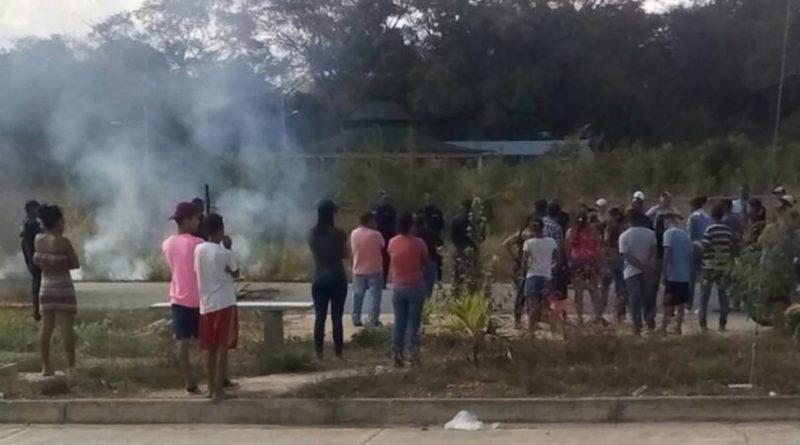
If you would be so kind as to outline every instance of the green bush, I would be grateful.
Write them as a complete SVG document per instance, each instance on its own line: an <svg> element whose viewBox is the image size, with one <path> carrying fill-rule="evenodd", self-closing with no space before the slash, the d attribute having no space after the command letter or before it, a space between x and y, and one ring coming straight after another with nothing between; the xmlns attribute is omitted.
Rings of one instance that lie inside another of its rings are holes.
<svg viewBox="0 0 800 445"><path fill-rule="evenodd" d="M294 343L290 342L280 349L274 349L261 346L261 351L258 357L258 373L263 375L267 374L282 373L308 372L318 370L318 363L307 343Z"/></svg>
<svg viewBox="0 0 800 445"><path fill-rule="evenodd" d="M368 349L386 347L388 351L392 338L392 332L390 327L373 327L369 326L359 331L352 335L349 347L352 348Z"/></svg>

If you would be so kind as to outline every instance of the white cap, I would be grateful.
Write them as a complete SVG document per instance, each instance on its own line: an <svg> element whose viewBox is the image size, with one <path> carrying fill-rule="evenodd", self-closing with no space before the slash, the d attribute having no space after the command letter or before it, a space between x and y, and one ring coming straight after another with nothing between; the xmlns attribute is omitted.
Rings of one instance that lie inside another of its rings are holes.
<svg viewBox="0 0 800 445"><path fill-rule="evenodd" d="M646 195L641 191L636 191L633 195L633 199L636 200L640 200L644 201L646 199Z"/></svg>
<svg viewBox="0 0 800 445"><path fill-rule="evenodd" d="M598 207L606 207L608 204L607 200L603 198L600 198L596 201L595 206Z"/></svg>

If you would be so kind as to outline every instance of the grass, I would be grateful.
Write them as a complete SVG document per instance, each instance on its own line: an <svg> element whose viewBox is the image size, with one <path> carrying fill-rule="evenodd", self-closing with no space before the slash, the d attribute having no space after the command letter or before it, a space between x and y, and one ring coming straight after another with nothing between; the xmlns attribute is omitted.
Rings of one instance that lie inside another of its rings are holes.
<svg viewBox="0 0 800 445"><path fill-rule="evenodd" d="M467 359L468 351L460 339L447 335L426 338L423 368L397 373L377 373L325 381L308 385L297 392L295 396L317 398L370 397L533 397L629 396L638 389L645 387L644 395L654 396L673 395L708 395L741 394L727 387L732 383L748 383L753 338L745 336L722 337L701 335L671 338L640 339L606 332L590 331L573 337L567 341L519 339L507 340L494 339L488 346L480 367L472 366ZM766 333L760 337L754 377L755 393L800 394L800 365L793 342L786 338Z"/></svg>
<svg viewBox="0 0 800 445"><path fill-rule="evenodd" d="M146 310L89 310L80 312L76 320L78 366L72 377L69 397L121 397L142 395L154 390L180 388L182 384L176 365L170 325L160 313ZM278 352L264 350L261 343L262 328L261 321L256 314L244 312L240 316L240 348L231 354L231 373L238 377L283 373L304 372L345 365L334 362L320 362L314 357L311 342L305 339L290 339L284 349ZM40 371L41 365L38 350L38 327L29 314L29 309L6 309L0 312L0 363L15 363L21 373L35 373ZM41 397L36 386L17 379L0 376L0 390L6 398ZM54 334L51 352L54 365L62 371L66 366L58 328ZM198 376L204 376L204 357L193 353L193 367Z"/></svg>
<svg viewBox="0 0 800 445"><path fill-rule="evenodd" d="M748 383L750 376L750 362L753 339L750 335L693 335L678 337L637 339L610 329L588 329L571 333L567 341L542 338L490 336L481 352L480 366L475 366L469 358L471 349L463 337L435 326L427 326L424 339L423 368L396 372L380 372L378 366L389 366L390 327L360 330L345 347L346 363L330 358L320 361L314 357L312 343L307 339L289 339L281 352L265 350L261 344L261 322L255 314L242 313L239 348L231 356L232 375L238 378L276 373L289 373L350 368L371 369L375 372L317 382L303 387L290 396L322 398L362 397L530 397L627 396L646 385L645 396L742 394L728 388L730 383ZM142 311L83 311L78 316L78 368L73 376L69 397L126 397L141 396L153 391L181 387L168 325L157 323L162 317L156 312ZM754 372L755 394L774 392L783 395L800 394L800 362L795 345L791 339L767 331L758 338L757 358ZM15 362L21 372L37 372L40 367L36 342L36 326L26 309L6 309L0 313L0 363ZM0 391L8 398L42 398L36 386L16 379L0 376ZM56 337L53 349L54 362L59 369L65 368L60 343ZM195 353L193 365L199 376L204 375L202 357Z"/></svg>

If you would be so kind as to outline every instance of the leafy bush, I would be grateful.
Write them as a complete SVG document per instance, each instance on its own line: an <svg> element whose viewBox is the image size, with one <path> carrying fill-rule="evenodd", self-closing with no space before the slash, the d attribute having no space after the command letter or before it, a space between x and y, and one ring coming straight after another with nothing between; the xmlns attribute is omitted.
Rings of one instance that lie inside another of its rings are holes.
<svg viewBox="0 0 800 445"><path fill-rule="evenodd" d="M795 222L782 218L778 223L766 231L759 246L745 249L734 264L731 273L733 291L740 294L752 319L761 324L781 326L784 311L789 302L797 300L796 288L798 279L793 260L800 252L800 230Z"/></svg>
<svg viewBox="0 0 800 445"><path fill-rule="evenodd" d="M261 347L262 351L259 355L258 370L259 374L306 372L318 370L318 365L316 359L306 344L302 343L295 344L291 343L287 343L283 348L276 350L272 348Z"/></svg>
<svg viewBox="0 0 800 445"><path fill-rule="evenodd" d="M349 345L352 348L360 348L365 349L386 347L388 349L392 339L392 332L390 327L377 327L369 326L359 331L352 335Z"/></svg>
<svg viewBox="0 0 800 445"><path fill-rule="evenodd" d="M472 362L478 367L479 356L492 323L492 311L489 299L479 292L454 297L446 306L446 325L455 332L465 336L470 345Z"/></svg>

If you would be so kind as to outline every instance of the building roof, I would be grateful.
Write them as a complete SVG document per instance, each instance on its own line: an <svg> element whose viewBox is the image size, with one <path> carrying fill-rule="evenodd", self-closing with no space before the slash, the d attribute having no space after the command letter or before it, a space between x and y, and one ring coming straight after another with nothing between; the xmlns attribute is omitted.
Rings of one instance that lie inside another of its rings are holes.
<svg viewBox="0 0 800 445"><path fill-rule="evenodd" d="M419 133L410 127L388 126L381 126L375 125L370 127L351 128L345 129L338 135L308 147L307 154L314 156L331 157L347 155L367 156L374 155L398 155L422 157L468 157L481 155L483 151L456 146Z"/></svg>
<svg viewBox="0 0 800 445"><path fill-rule="evenodd" d="M516 141L503 140L493 141L448 141L446 143L467 149L476 150L482 152L490 152L495 155L502 156L536 156L545 154L560 145L568 143L576 143L588 147L588 140L569 141L563 140L538 140Z"/></svg>

